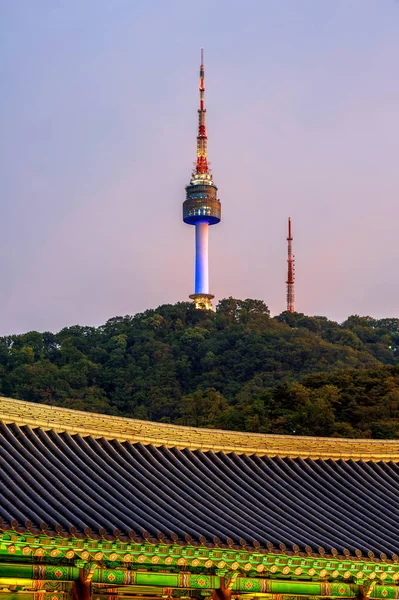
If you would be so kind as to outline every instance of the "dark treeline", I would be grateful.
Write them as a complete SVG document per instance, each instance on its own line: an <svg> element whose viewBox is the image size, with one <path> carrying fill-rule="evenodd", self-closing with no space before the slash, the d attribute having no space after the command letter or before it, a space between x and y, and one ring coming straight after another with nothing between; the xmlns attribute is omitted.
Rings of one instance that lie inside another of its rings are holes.
<svg viewBox="0 0 399 600"><path fill-rule="evenodd" d="M285 312L273 319L263 301L228 299L220 301L215 313L195 310L192 304L165 305L134 316L115 317L99 328L75 326L63 329L57 334L32 332L0 338L0 391L3 396L83 410L187 425L270 433L354 437L399 438L399 318L377 320L370 317L350 316L342 325L322 317L309 317L302 314Z"/></svg>

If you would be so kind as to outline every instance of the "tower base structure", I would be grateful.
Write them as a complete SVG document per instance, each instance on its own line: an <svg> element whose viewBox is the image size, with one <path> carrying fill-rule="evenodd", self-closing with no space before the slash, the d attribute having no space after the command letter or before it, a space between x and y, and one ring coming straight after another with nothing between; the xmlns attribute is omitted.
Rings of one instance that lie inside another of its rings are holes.
<svg viewBox="0 0 399 600"><path fill-rule="evenodd" d="M195 308L202 310L212 310L212 299L214 299L214 295L210 294L199 293L197 294L193 294L188 297L194 301Z"/></svg>

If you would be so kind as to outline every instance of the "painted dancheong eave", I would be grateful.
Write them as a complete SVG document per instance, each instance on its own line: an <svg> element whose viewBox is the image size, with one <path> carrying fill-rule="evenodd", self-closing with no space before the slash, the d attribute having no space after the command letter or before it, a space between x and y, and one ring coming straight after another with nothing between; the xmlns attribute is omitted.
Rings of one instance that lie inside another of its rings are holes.
<svg viewBox="0 0 399 600"><path fill-rule="evenodd" d="M221 576L182 573L162 573L138 572L119 569L113 569L95 568L92 579L93 583L130 586L146 586L176 589L206 590L219 589L221 585ZM314 581L310 582L302 581L282 581L259 578L236 577L231 583L231 588L233 592L248 594L271 594L322 597L351 598L359 596L359 585L350 583L330 583ZM40 580L45 581L78 581L79 575L79 569L75 567L66 567L62 565L50 565L39 568L35 565L0 565L0 578L7 577L26 584ZM372 585L367 598L398 598L398 586L386 585Z"/></svg>

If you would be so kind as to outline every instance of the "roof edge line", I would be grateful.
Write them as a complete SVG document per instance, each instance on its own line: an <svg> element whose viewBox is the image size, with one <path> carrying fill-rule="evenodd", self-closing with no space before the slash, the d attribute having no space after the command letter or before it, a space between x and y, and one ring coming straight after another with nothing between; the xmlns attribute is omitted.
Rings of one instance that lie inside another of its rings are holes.
<svg viewBox="0 0 399 600"><path fill-rule="evenodd" d="M0 420L7 424L14 423L18 425L83 435L95 438L116 439L123 441L148 445L172 447L196 450L243 454L254 454L294 458L298 457L316 459L351 460L399 461L399 440L381 440L313 437L247 433L226 430L206 429L152 422L74 410L0 397Z"/></svg>

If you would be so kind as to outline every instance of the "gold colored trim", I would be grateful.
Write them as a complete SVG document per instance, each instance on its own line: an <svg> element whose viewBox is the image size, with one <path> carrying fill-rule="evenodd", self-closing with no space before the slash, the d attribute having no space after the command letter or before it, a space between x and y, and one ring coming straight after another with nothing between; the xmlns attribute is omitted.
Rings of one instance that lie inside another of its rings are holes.
<svg viewBox="0 0 399 600"><path fill-rule="evenodd" d="M205 294L199 293L197 294L193 294L188 297L193 300L196 309L205 310L212 310L212 299L214 299L214 295L210 294Z"/></svg>
<svg viewBox="0 0 399 600"><path fill-rule="evenodd" d="M39 427L45 430L66 431L72 434L78 434L95 438L117 439L122 441L188 449L192 450L234 452L238 454L253 454L295 458L330 459L389 461L399 462L399 440L378 440L310 437L245 433L222 430L196 428L164 424L66 409L58 407L32 403L0 397L0 419L8 424L15 423L20 426L27 425L34 428Z"/></svg>

